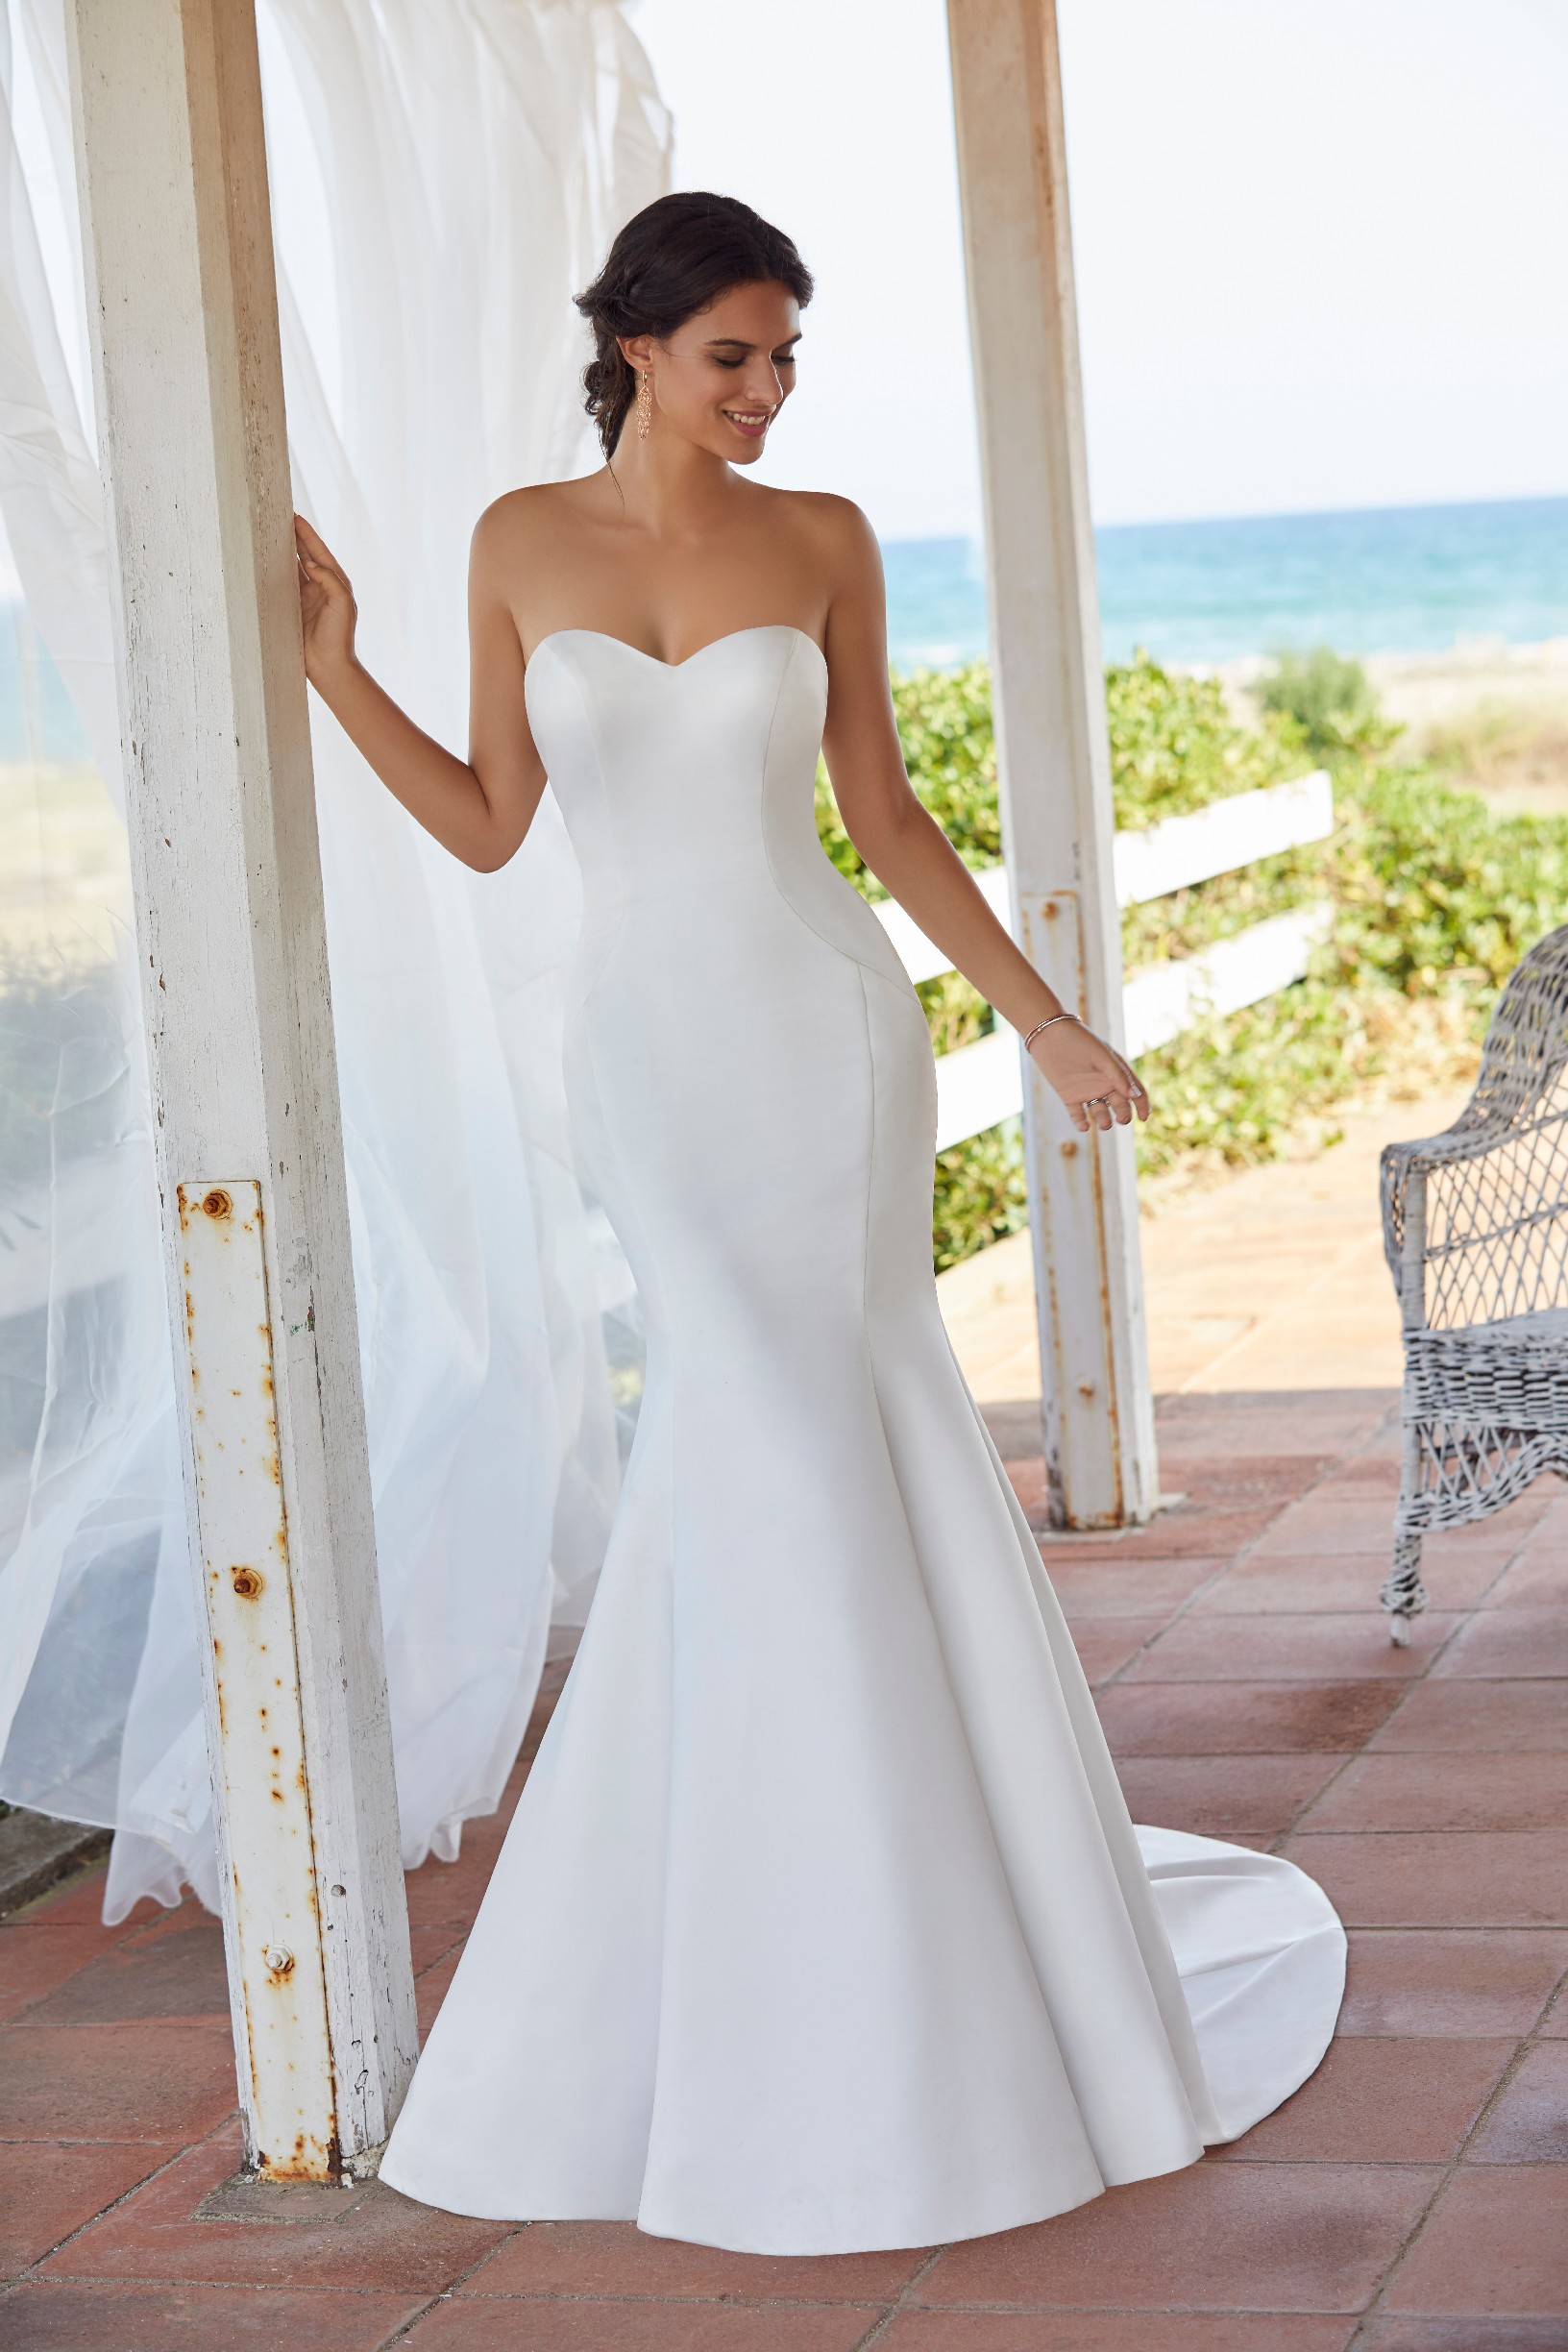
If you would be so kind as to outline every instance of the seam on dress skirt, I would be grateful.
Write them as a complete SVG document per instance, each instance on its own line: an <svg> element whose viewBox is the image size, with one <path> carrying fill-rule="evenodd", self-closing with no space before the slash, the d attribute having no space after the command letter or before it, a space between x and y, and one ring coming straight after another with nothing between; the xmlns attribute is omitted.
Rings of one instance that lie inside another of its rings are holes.
<svg viewBox="0 0 1568 2352"><path fill-rule="evenodd" d="M885 1457L930 1623L947 1694L985 1821L1000 1881L1053 2044L1061 2050L1055 2021L1018 1908L1006 1860L998 1842L984 1781L975 1756L965 1714L953 1682L951 1669L924 1570L919 1547L889 1440L887 1417L877 1379L869 1295L877 1135L877 1089L870 1008L862 984L863 1009L871 1109L862 1266L862 1328L867 1368ZM1087 2138L1089 2121L1078 2109Z"/></svg>
<svg viewBox="0 0 1568 2352"><path fill-rule="evenodd" d="M660 1878L660 1913L657 1941L659 1978L656 2000L648 2136L644 2146L637 2202L639 2211L646 2189L657 2103L670 1911L670 1875L674 1743L674 1515L676 1420L673 1332L661 1299L659 1306L660 1343L668 1399L665 1415L666 1464L664 1523L667 1552L670 1686L667 1696L668 1737L663 1817L664 1847ZM587 1022L583 1023L580 1049L592 1089L604 1143L615 1167L624 1197L629 1197L622 1156L611 1123ZM607 1551L625 1501L625 1474L606 1544ZM651 1266L651 1250L645 1249L642 1254Z"/></svg>

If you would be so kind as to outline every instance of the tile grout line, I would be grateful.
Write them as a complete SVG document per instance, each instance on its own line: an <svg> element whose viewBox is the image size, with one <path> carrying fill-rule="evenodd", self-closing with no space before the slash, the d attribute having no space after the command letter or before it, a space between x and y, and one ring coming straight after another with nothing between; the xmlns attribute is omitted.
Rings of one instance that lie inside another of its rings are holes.
<svg viewBox="0 0 1568 2352"><path fill-rule="evenodd" d="M1373 2297L1366 2306L1345 2352L1360 2352L1374 2341L1368 2331L1379 2318L1388 2293L1420 2241L1439 2201L1464 2167L1464 2155L1520 2071L1529 2056L1546 2038L1541 2030L1568 1977L1568 1971L1563 1971L1550 1992L1531 2030L1520 2039L1513 2055L1449 2162L1430 2197L1381 2278Z"/></svg>
<svg viewBox="0 0 1568 2352"><path fill-rule="evenodd" d="M748 2295L726 2291L666 2293L585 2289L475 2294L467 2299L476 2309L506 2303L528 2309L579 2304L609 2304L628 2308L714 2308L753 2311L876 2309L878 2299L870 2293L837 2300L813 2296ZM0 2294L22 2283L49 2288L159 2288L237 2293L282 2291L302 2295L372 2295L397 2292L396 2289L372 2285L339 2286L330 2279L298 2281L183 2274L103 2271L73 2273L59 2279L0 2281ZM482 2265L489 2255L454 2276L448 2286L430 2291L428 2303L375 2347L381 2352L418 2323L435 2305L450 2300ZM292 2226L275 2223L245 2223L237 2226L269 2229ZM523 2222L511 2234L533 2225Z"/></svg>
<svg viewBox="0 0 1568 2352"><path fill-rule="evenodd" d="M880 2315L851 2348L849 2352L870 2352L870 2348L883 2340L901 2311L911 2308L910 2299L914 2291L951 2247L945 2243L935 2248L916 2269Z"/></svg>
<svg viewBox="0 0 1568 2352"><path fill-rule="evenodd" d="M1487 1599L1516 1563L1536 1531L1538 1522L1522 1535L1516 1548L1505 1560L1469 1607L1458 1614L1460 1621L1435 1648L1422 1669L1404 1682L1401 1697L1371 1737L1380 1737L1395 1722L1415 1691L1422 1688L1450 1645L1460 1637L1481 1613ZM1269 1850L1274 1851L1303 1827L1313 1808L1324 1801L1353 1764L1362 1759L1368 1753L1370 1740L1353 1753L1346 1756L1343 1763L1306 1804ZM1510 1752L1506 1751L1476 1751L1481 1753ZM1516 1678L1478 1678L1510 1680ZM1381 1433L1389 1416L1385 1416L1377 1433ZM1390 1408L1390 1415L1401 1409Z"/></svg>
<svg viewBox="0 0 1568 2352"><path fill-rule="evenodd" d="M49 2285L55 2283L37 2276L42 2266L124 2204L163 2176L195 2150L208 2145L238 2119L237 2108L199 2137L178 2146L174 2154L135 2182L41 2252L9 2283L11 2287L35 2284ZM137 2144L134 2142L83 2142L75 2144L93 2145ZM35 2140L12 2144L38 2144Z"/></svg>
<svg viewBox="0 0 1568 2352"><path fill-rule="evenodd" d="M514 2242L531 2223L524 2222L516 2225L493 2246L489 2247L469 2266L452 2278L446 2286L433 2294L405 2321L383 2337L377 2347L377 2352L392 2352L392 2347L406 2342L413 2328L420 2325L441 2305L451 2300L458 2288L471 2278L504 2246Z"/></svg>
<svg viewBox="0 0 1568 2352"><path fill-rule="evenodd" d="M1133 1665L1252 1554L1281 1518L1312 1496L1343 1462L1357 1458L1357 1448L1331 1457L1301 1489L1272 1512L1259 1531L1240 1546L1214 1573L1183 1598L1163 1626L1130 1654L1115 1671L1095 1687L1095 1691L1118 1686ZM1388 1407L1367 1434L1369 1439L1382 1433L1397 1406Z"/></svg>

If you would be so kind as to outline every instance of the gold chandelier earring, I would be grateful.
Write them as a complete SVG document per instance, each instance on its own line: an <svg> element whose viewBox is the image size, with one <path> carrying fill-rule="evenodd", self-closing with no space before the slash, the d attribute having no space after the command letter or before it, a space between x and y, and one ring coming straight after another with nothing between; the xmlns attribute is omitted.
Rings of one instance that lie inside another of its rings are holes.
<svg viewBox="0 0 1568 2352"><path fill-rule="evenodd" d="M652 408L650 371L639 371L636 397L637 428L639 439L646 441L650 432Z"/></svg>

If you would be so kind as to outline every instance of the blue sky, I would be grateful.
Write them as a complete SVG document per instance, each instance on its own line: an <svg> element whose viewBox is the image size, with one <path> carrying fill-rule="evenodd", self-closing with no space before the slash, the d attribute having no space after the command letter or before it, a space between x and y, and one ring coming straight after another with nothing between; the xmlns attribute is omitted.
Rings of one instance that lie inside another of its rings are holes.
<svg viewBox="0 0 1568 2352"><path fill-rule="evenodd" d="M1100 522L1563 493L1568 475L1568 4L1551 0L1060 0L1093 503ZM819 276L797 394L764 462L771 478L855 496L887 537L970 529L978 499L942 0L791 0L786 11L741 16L719 0L636 0L631 12L676 118L676 182L742 194L794 233Z"/></svg>

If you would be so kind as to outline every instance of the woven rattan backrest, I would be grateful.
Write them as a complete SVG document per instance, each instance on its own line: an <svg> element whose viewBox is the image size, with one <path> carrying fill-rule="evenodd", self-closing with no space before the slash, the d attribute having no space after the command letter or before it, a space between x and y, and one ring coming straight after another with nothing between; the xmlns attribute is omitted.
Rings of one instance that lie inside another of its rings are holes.
<svg viewBox="0 0 1568 2352"><path fill-rule="evenodd" d="M1426 1318L1431 1328L1455 1327L1540 1311L1568 1305L1568 925L1547 937L1523 959L1505 990L1488 1031L1477 1089L1463 1115L1447 1134L1415 1148L1426 1174Z"/></svg>

